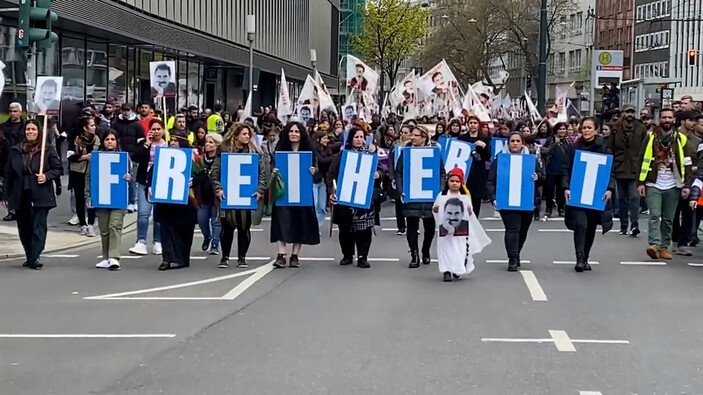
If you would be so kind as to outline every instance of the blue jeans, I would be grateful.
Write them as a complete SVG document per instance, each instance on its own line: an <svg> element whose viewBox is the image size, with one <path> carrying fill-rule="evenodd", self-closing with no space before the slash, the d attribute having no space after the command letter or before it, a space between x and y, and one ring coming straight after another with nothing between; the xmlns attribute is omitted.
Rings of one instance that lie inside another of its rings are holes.
<svg viewBox="0 0 703 395"><path fill-rule="evenodd" d="M322 182L313 184L313 197L316 214L318 222L318 227L321 229L324 223L326 215L327 201L327 197L326 186L324 182Z"/></svg>
<svg viewBox="0 0 703 395"><path fill-rule="evenodd" d="M146 195L147 187L137 183L136 186L138 210L137 225L137 242L142 242L146 243L150 217L152 212L152 204L147 199ZM153 242L161 242L161 228L160 223L154 221L153 226Z"/></svg>
<svg viewBox="0 0 703 395"><path fill-rule="evenodd" d="M221 230L220 218L217 215L217 210L215 206L204 205L198 209L198 224L202 234L205 239L211 238L211 246L216 248L219 246Z"/></svg>
<svg viewBox="0 0 703 395"><path fill-rule="evenodd" d="M137 173L138 164L133 163L131 171L132 177L128 183L128 189L129 193L128 198L128 204L137 204L138 185L135 180L135 177Z"/></svg>

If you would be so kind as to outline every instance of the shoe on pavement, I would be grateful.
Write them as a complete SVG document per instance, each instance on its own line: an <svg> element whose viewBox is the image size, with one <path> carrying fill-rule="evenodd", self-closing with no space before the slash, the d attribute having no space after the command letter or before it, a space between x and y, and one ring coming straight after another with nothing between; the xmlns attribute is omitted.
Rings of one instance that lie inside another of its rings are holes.
<svg viewBox="0 0 703 395"><path fill-rule="evenodd" d="M217 246L213 246L206 252L210 255L219 255L219 251Z"/></svg>
<svg viewBox="0 0 703 395"><path fill-rule="evenodd" d="M76 213L66 222L70 225L73 226L75 226L79 224L79 220Z"/></svg>
<svg viewBox="0 0 703 395"><path fill-rule="evenodd" d="M655 260L658 259L659 255L659 249L655 246L650 246L646 249L646 253L650 258Z"/></svg>
<svg viewBox="0 0 703 395"><path fill-rule="evenodd" d="M452 277L451 273L447 271L443 273L443 282L452 282Z"/></svg>
<svg viewBox="0 0 703 395"><path fill-rule="evenodd" d="M349 265L353 263L353 258L345 256L340 262L339 264L343 266Z"/></svg>
<svg viewBox="0 0 703 395"><path fill-rule="evenodd" d="M110 262L108 259L104 259L94 266L97 268L104 269L108 269L110 266Z"/></svg>
<svg viewBox="0 0 703 395"><path fill-rule="evenodd" d="M406 234L406 230L404 229L399 229L396 233L397 236L405 236Z"/></svg>
<svg viewBox="0 0 703 395"><path fill-rule="evenodd" d="M693 255L691 250L690 247L684 246L677 248L677 250L676 255L683 256L691 256Z"/></svg>
<svg viewBox="0 0 703 395"><path fill-rule="evenodd" d="M631 229L630 236L633 237L637 237L641 232L638 227L634 227Z"/></svg>
<svg viewBox="0 0 703 395"><path fill-rule="evenodd" d="M87 236L88 232L88 226L86 225L84 225L80 227L80 235L85 236Z"/></svg>
<svg viewBox="0 0 703 395"><path fill-rule="evenodd" d="M95 237L96 235L95 229L94 225L87 225L87 231L86 235L89 237Z"/></svg>
<svg viewBox="0 0 703 395"><path fill-rule="evenodd" d="M109 265L108 269L111 271L117 271L121 269L121 268L120 264L118 260L113 258L110 258L109 261Z"/></svg>
<svg viewBox="0 0 703 395"><path fill-rule="evenodd" d="M129 213L133 213L137 211L137 205L135 204L129 204L127 208L127 212Z"/></svg>
<svg viewBox="0 0 703 395"><path fill-rule="evenodd" d="M152 251L154 255L161 255L162 253L162 246L160 242L154 242L153 245Z"/></svg>
<svg viewBox="0 0 703 395"><path fill-rule="evenodd" d="M226 269L229 267L228 258L229 257L223 257L220 261L218 268L222 269Z"/></svg>
<svg viewBox="0 0 703 395"><path fill-rule="evenodd" d="M207 252L209 247L210 247L211 238L209 237L205 237L201 246L202 251Z"/></svg>
<svg viewBox="0 0 703 395"><path fill-rule="evenodd" d="M12 213L8 213L3 219L3 221L8 222L17 220L16 219L16 215ZM76 225L77 223L77 216L76 218Z"/></svg>
<svg viewBox="0 0 703 395"><path fill-rule="evenodd" d="M667 260L671 260L673 257L670 251L669 251L665 249L660 249L659 252L658 257L661 259Z"/></svg>
<svg viewBox="0 0 703 395"><path fill-rule="evenodd" d="M248 268L248 264L244 258L240 258L239 260L238 258L237 267L240 268Z"/></svg>
<svg viewBox="0 0 703 395"><path fill-rule="evenodd" d="M619 235L628 235L629 232L626 230L620 230Z"/></svg>
<svg viewBox="0 0 703 395"><path fill-rule="evenodd" d="M367 258L363 257L357 259L357 267L362 268L370 268L371 266L368 262Z"/></svg>
<svg viewBox="0 0 703 395"><path fill-rule="evenodd" d="M148 254L147 247L146 243L142 241L138 241L133 247L129 249L129 252L136 255L146 255Z"/></svg>

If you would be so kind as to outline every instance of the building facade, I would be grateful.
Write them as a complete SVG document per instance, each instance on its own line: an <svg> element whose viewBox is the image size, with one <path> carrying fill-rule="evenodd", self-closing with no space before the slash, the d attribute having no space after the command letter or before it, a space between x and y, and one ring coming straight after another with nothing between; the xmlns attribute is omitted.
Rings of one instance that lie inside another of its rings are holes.
<svg viewBox="0 0 703 395"><path fill-rule="evenodd" d="M691 95L695 101L703 102L703 2L687 0L671 0L671 42L669 48L670 63L669 68L670 77L681 82L675 86L675 97L679 98L684 95ZM691 66L688 62L688 50L697 50L695 65Z"/></svg>
<svg viewBox="0 0 703 395"><path fill-rule="evenodd" d="M635 40L633 58L633 79L654 78L668 78L670 74L671 13L671 0L635 0L635 19L634 34Z"/></svg>
<svg viewBox="0 0 703 395"><path fill-rule="evenodd" d="M635 0L598 0L595 5L596 24L595 31L595 49L610 50L622 50L624 54L623 64L624 68L623 73L623 79L628 80L632 78L633 74L633 61L635 13Z"/></svg>
<svg viewBox="0 0 703 395"><path fill-rule="evenodd" d="M311 71L310 48L317 51L317 68L326 80L328 86L334 87L337 75L339 0L192 0L174 1L152 0L54 0L51 6L60 18L53 28L60 38L53 48L37 56L36 75L60 75L64 77L62 115L72 111L71 103L82 104L90 102L99 105L108 101L133 104L152 101L150 91L149 61L174 60L177 66L178 96L170 108L180 108L190 104L209 109L217 102L223 103L230 112L243 104L247 95L249 58L245 19L248 14L256 15L256 30L254 43L254 105L274 105L281 71L285 71L294 95ZM16 50L17 21L3 17L0 27L0 58L6 65L6 83L1 105L4 110L10 101L24 101L26 61ZM17 0L0 1L1 6L17 6Z"/></svg>

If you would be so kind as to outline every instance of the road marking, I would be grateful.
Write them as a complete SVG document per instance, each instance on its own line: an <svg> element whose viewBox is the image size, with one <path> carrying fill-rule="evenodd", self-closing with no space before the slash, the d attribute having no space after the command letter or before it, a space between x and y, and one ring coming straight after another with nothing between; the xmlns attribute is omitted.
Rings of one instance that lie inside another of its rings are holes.
<svg viewBox="0 0 703 395"><path fill-rule="evenodd" d="M127 255L123 256L120 256L120 259L133 259L131 260L141 259L146 256L136 255ZM99 255L95 258L99 259L102 259L102 255Z"/></svg>
<svg viewBox="0 0 703 395"><path fill-rule="evenodd" d="M544 232L557 233L561 233L572 232L571 230L567 229L538 229L538 232Z"/></svg>
<svg viewBox="0 0 703 395"><path fill-rule="evenodd" d="M601 395L603 394L599 391L581 391L580 390L579 395Z"/></svg>
<svg viewBox="0 0 703 395"><path fill-rule="evenodd" d="M257 281L273 270L275 268L270 264L260 266L257 270L253 275L248 277L233 289L223 296L222 295L222 299L229 300L233 300L240 295L249 288Z"/></svg>
<svg viewBox="0 0 703 395"><path fill-rule="evenodd" d="M176 334L0 334L0 338L11 338L18 339L16 338L37 339L76 339L87 338L85 339L95 338L106 339L104 338L119 339L150 338L172 338L176 337Z"/></svg>
<svg viewBox="0 0 703 395"><path fill-rule="evenodd" d="M48 254L46 255L41 255L42 258L76 258L80 257L80 255L70 254Z"/></svg>
<svg viewBox="0 0 703 395"><path fill-rule="evenodd" d="M398 262L401 260L398 258L368 258L368 261L373 262Z"/></svg>
<svg viewBox="0 0 703 395"><path fill-rule="evenodd" d="M577 263L574 261L553 261L553 264L560 265L574 265ZM588 263L592 265L597 265L600 263L596 261L589 261Z"/></svg>
<svg viewBox="0 0 703 395"><path fill-rule="evenodd" d="M688 263L688 266L695 267L703 267L703 263Z"/></svg>
<svg viewBox="0 0 703 395"><path fill-rule="evenodd" d="M205 260L209 257L207 256L190 256L190 260Z"/></svg>
<svg viewBox="0 0 703 395"><path fill-rule="evenodd" d="M547 297L534 274L532 270L519 270L529 290L532 297L533 301L547 301Z"/></svg>
<svg viewBox="0 0 703 395"><path fill-rule="evenodd" d="M316 257L299 257L299 260L302 261L333 261L336 259L334 258Z"/></svg>
<svg viewBox="0 0 703 395"><path fill-rule="evenodd" d="M85 300L232 300L222 297L127 297L129 296L170 290L206 284L214 282L222 281L245 276L254 275L264 270L260 267L253 269L244 271L223 276L220 276L207 279L172 285L152 288L104 295L84 297ZM265 265L269 266L274 262L272 261Z"/></svg>
<svg viewBox="0 0 703 395"><path fill-rule="evenodd" d="M558 351L563 352L575 352L577 351L573 344L593 344L628 345L631 343L626 340L607 340L585 339L571 339L565 331L559 330L549 330L550 338L538 338L534 339L524 338L482 338L481 341L485 343L554 343Z"/></svg>
<svg viewBox="0 0 703 395"><path fill-rule="evenodd" d="M656 261L624 261L619 263L622 265L633 265L652 266L666 266L666 262Z"/></svg>
<svg viewBox="0 0 703 395"><path fill-rule="evenodd" d="M505 232L505 229L493 228L491 229L483 229L487 232Z"/></svg>
<svg viewBox="0 0 703 395"><path fill-rule="evenodd" d="M504 263L506 264L510 261L506 260L486 260L486 263ZM529 260L520 260L521 264L529 264L532 262Z"/></svg>
<svg viewBox="0 0 703 395"><path fill-rule="evenodd" d="M559 330L549 330L550 336L554 339L554 343L558 351L565 352L576 352L576 350L568 335L565 331Z"/></svg>

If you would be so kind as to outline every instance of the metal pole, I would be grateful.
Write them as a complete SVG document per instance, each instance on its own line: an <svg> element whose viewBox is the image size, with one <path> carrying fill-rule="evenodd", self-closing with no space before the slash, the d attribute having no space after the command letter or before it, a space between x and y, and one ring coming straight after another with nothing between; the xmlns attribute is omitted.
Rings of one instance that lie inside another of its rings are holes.
<svg viewBox="0 0 703 395"><path fill-rule="evenodd" d="M252 94L252 98L253 96L252 92L253 90L253 43L254 41L250 39L249 42L249 68L248 83L249 81L248 88L248 94Z"/></svg>
<svg viewBox="0 0 703 395"><path fill-rule="evenodd" d="M547 66L547 36L548 32L547 25L547 0L541 0L539 48L538 86L537 84L538 92L538 103L537 107L540 114L546 114L546 100Z"/></svg>

